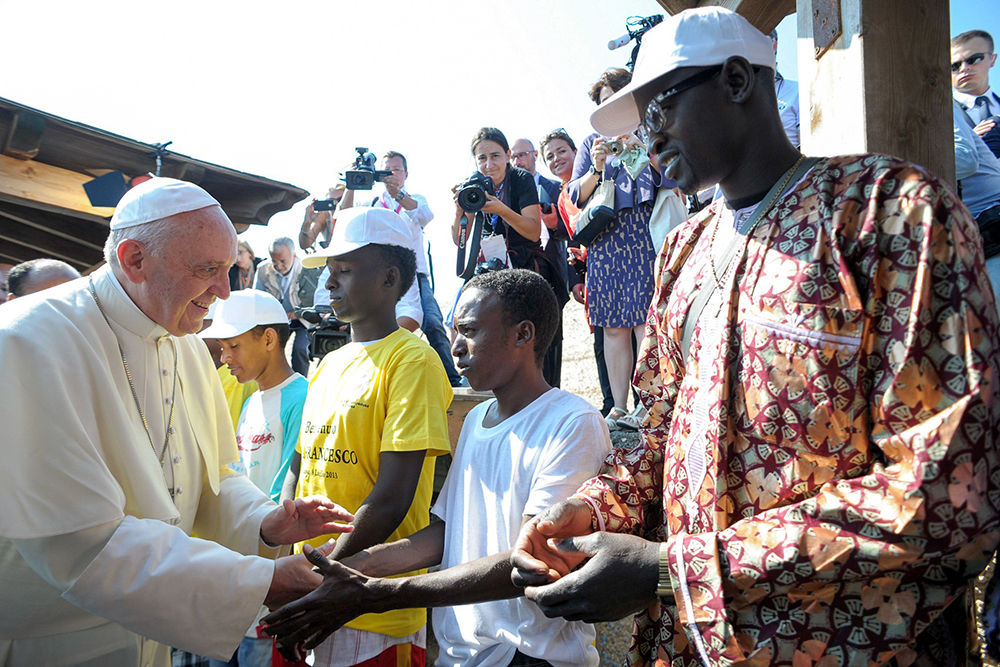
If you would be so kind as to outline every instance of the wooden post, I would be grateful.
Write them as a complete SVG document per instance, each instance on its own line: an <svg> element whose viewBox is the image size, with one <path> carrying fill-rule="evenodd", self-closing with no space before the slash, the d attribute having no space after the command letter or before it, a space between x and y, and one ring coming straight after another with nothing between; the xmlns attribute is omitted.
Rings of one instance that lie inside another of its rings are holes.
<svg viewBox="0 0 1000 667"><path fill-rule="evenodd" d="M955 160L949 60L950 21L948 0L840 0L841 34L817 61L815 55L813 11L830 7L830 0L797 0L798 34L798 72L800 91L800 131L803 150L808 155L833 155L868 152L892 154L925 167L955 186Z"/></svg>

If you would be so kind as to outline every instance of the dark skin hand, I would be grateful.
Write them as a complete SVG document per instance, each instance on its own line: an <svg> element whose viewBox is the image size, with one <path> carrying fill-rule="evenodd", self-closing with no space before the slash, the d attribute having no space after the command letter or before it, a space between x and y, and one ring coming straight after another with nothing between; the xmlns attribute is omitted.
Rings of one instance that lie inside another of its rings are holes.
<svg viewBox="0 0 1000 667"><path fill-rule="evenodd" d="M546 616L564 618L571 621L601 622L619 619L645 608L658 601L655 593L659 574L659 544L632 535L593 532L591 526L592 509L585 501L571 498L546 510L524 525L512 551L511 562L514 569L510 577L516 585L525 587L526 596L537 604Z"/></svg>
<svg viewBox="0 0 1000 667"><path fill-rule="evenodd" d="M373 489L355 513L353 532L341 537L330 557L334 560L340 560L388 539L405 517L412 502L418 484L423 463L426 457L426 450L403 452L383 452L380 457L379 474Z"/></svg>
<svg viewBox="0 0 1000 667"><path fill-rule="evenodd" d="M444 523L438 521L407 539L373 548L370 553L363 552L341 563L330 560L314 549L307 552L309 560L323 575L323 583L313 592L264 618L266 632L275 637L280 645L289 646L301 642L308 649L319 645L332 633L357 616L402 608L451 606L518 597L523 593L510 580L510 552L492 555L437 572L403 578L379 579L365 574L347 564L384 574L394 574L440 562L444 544Z"/></svg>

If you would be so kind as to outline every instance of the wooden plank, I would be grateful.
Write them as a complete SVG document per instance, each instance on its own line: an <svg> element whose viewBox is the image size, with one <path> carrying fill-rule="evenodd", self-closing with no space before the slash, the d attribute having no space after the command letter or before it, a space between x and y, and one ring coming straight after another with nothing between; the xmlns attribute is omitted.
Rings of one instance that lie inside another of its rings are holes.
<svg viewBox="0 0 1000 667"><path fill-rule="evenodd" d="M950 79L948 68L950 16L948 0L841 0L842 34L817 61L814 54L812 35L813 0L798 0L798 63L800 94L800 129L803 152L812 155L837 155L870 152L894 155L927 168L954 185L954 153Z"/></svg>
<svg viewBox="0 0 1000 667"><path fill-rule="evenodd" d="M36 249L26 245L0 238L0 257L8 258L5 260L15 264L32 259L43 258L52 258L54 255L52 253ZM90 266L92 264L79 259L57 257L79 269Z"/></svg>
<svg viewBox="0 0 1000 667"><path fill-rule="evenodd" d="M0 193L61 208L90 214L102 217L110 217L114 211L112 207L92 207L83 188L83 183L93 180L91 176L30 160L20 160L0 154Z"/></svg>
<svg viewBox="0 0 1000 667"><path fill-rule="evenodd" d="M98 257L102 257L102 250L82 245L75 241L50 234L45 231L10 221L0 226L0 239L32 249L51 257L76 264L89 265Z"/></svg>
<svg viewBox="0 0 1000 667"><path fill-rule="evenodd" d="M672 15L676 14L683 10L695 7L698 5L698 0L657 0L658 4L662 7L667 14Z"/></svg>
<svg viewBox="0 0 1000 667"><path fill-rule="evenodd" d="M740 14L763 33L767 34L777 26L784 17L796 11L796 0L657 0L658 4L669 14L673 15L688 8L711 6L719 6Z"/></svg>
<svg viewBox="0 0 1000 667"><path fill-rule="evenodd" d="M862 12L862 28L867 144L870 150L898 156L927 168L954 186L955 172L953 113L950 72L948 68L950 53L950 17L948 0L864 0Z"/></svg>

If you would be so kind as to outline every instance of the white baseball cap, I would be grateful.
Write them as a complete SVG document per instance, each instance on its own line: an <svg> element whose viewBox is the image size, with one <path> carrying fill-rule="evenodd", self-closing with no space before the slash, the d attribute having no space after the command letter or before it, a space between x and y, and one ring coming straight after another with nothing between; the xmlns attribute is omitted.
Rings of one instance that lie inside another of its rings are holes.
<svg viewBox="0 0 1000 667"><path fill-rule="evenodd" d="M635 92L662 76L680 67L700 67L720 65L732 56L741 56L753 65L775 68L775 56L771 39L752 26L744 17L722 7L704 7L682 11L666 19L643 36L631 82L599 106L590 119L593 127L604 136L617 136L633 132L641 122L644 109L640 110L634 96Z"/></svg>
<svg viewBox="0 0 1000 667"><path fill-rule="evenodd" d="M200 187L189 182L163 177L153 177L128 190L119 202L110 222L111 231L153 222L174 215L213 206L220 206L219 202Z"/></svg>
<svg viewBox="0 0 1000 667"><path fill-rule="evenodd" d="M399 214L392 210L381 207L353 207L338 212L329 246L301 259L304 269L325 266L327 258L341 256L370 244L394 245L413 250L412 233L406 220Z"/></svg>
<svg viewBox="0 0 1000 667"><path fill-rule="evenodd" d="M241 335L259 325L288 324L289 322L286 312L280 302L268 292L252 289L233 291L228 299L214 302L215 309L212 313L212 324L197 335L204 338L226 339Z"/></svg>

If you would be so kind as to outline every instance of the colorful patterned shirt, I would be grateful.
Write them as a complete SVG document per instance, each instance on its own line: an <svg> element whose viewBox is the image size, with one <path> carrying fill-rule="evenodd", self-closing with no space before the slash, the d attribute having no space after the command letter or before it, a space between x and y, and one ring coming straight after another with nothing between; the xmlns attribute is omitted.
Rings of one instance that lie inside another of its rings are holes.
<svg viewBox="0 0 1000 667"><path fill-rule="evenodd" d="M714 328L711 302L694 330L687 362L680 349L686 313L698 292L714 284L710 239L719 220L733 220L718 201L673 232L660 255L657 285L634 381L651 416L640 447L611 454L602 473L577 492L596 503L595 526L667 543L676 604L658 604L638 614L628 665L728 665L745 659L756 666L878 665L895 656L905 665L915 657L911 642L986 564L1000 537L1000 457L997 450L1000 404L995 395L998 367L998 318L975 221L942 181L918 167L881 155L824 158L784 196L753 231L728 278L717 268L723 284L716 309L724 326Z"/></svg>

